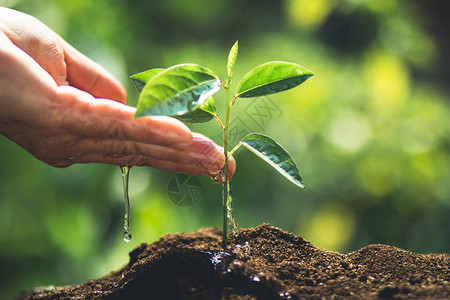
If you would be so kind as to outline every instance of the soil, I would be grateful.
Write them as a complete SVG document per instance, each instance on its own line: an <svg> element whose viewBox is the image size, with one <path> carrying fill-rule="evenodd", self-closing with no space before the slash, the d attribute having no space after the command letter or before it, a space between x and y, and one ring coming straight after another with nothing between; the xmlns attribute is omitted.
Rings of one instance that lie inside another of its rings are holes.
<svg viewBox="0 0 450 300"><path fill-rule="evenodd" d="M368 246L351 253L343 254L320 249L302 238L266 224L254 228L241 230L237 238L230 236L229 246L226 252L221 246L221 230L216 228L204 228L192 233L167 234L152 244L143 243L130 252L130 262L119 270L97 280L89 280L83 284L74 286L39 288L23 294L19 299L306 299L390 299L450 299L450 254L418 254L390 246L377 244Z"/></svg>

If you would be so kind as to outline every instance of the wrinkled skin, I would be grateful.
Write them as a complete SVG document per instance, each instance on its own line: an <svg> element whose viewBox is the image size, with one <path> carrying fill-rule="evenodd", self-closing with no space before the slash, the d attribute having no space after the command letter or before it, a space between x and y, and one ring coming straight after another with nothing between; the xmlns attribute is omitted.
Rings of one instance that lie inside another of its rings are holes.
<svg viewBox="0 0 450 300"><path fill-rule="evenodd" d="M66 167L76 163L102 163L133 166L146 166L198 175L210 176L218 172L224 165L223 150L206 137L192 132L182 122L169 117L161 116L134 118L135 108L126 105L126 92L119 82L102 67L84 56L42 23L31 16L9 9L0 7L0 133L21 146L41 161L56 167ZM235 169L235 162L230 158L229 169L230 179Z"/></svg>

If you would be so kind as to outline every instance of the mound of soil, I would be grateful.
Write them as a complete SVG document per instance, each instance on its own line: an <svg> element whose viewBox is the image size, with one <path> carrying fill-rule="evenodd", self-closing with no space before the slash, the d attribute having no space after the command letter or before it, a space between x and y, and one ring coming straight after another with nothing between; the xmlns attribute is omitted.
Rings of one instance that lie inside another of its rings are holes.
<svg viewBox="0 0 450 300"><path fill-rule="evenodd" d="M450 254L417 254L394 247L383 245L371 245L349 254L343 254L322 250L302 238L266 224L254 228L241 230L238 238L230 236L229 247L225 252L221 246L221 230L216 228L204 228L192 233L168 234L152 244L142 244L130 252L130 262L119 270L97 280L90 280L83 284L74 286L40 288L23 294L20 299L304 299L341 299L354 298L375 299L379 298L408 299L450 299Z"/></svg>

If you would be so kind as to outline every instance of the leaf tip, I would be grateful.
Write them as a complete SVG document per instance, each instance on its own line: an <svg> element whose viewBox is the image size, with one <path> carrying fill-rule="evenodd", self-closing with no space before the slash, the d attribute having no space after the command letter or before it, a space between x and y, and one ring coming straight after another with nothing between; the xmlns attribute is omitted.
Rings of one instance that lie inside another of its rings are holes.
<svg viewBox="0 0 450 300"><path fill-rule="evenodd" d="M300 178L288 178L289 180L297 186L304 190L306 189L306 187L303 181L303 177L302 179L300 174Z"/></svg>
<svg viewBox="0 0 450 300"><path fill-rule="evenodd" d="M315 75L315 73L308 69L304 68L303 74L309 78Z"/></svg>
<svg viewBox="0 0 450 300"><path fill-rule="evenodd" d="M134 119L144 116L143 112L139 110L137 110L133 116Z"/></svg>

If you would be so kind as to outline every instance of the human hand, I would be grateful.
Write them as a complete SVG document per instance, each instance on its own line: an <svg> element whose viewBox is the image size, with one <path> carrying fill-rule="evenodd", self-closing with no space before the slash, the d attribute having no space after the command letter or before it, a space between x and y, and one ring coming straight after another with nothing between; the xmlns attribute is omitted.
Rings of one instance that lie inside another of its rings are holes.
<svg viewBox="0 0 450 300"><path fill-rule="evenodd" d="M192 133L183 123L173 118L161 116L134 118L135 108L126 105L126 94L124 89L116 79L100 66L81 54L37 19L22 13L5 8L0 8L0 133L17 143L41 161L57 167L66 167L76 163L107 163L121 166L128 165L150 166L162 169L209 176L218 172L224 164L223 150L209 139L199 134ZM230 179L235 169L235 162L231 157L229 165Z"/></svg>

